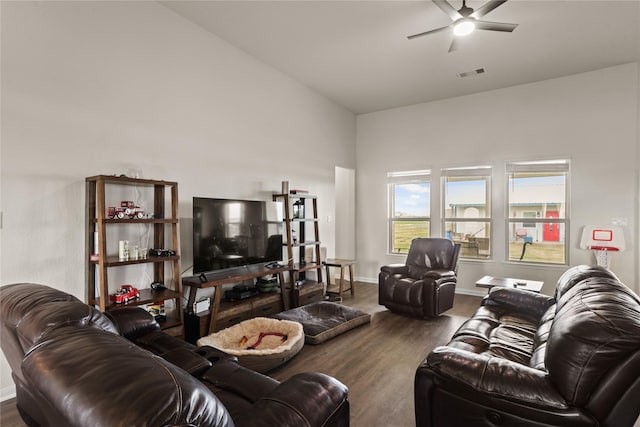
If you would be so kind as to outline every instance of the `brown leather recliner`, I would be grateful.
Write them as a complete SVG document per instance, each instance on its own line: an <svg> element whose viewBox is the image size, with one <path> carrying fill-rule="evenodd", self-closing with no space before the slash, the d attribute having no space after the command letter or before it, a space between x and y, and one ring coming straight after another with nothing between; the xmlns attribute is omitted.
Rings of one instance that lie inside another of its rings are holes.
<svg viewBox="0 0 640 427"><path fill-rule="evenodd" d="M614 274L602 267L576 266L566 271L559 279L554 297L534 293L519 289L495 287L484 299L477 312L458 329L449 343L433 350L416 370L414 389L417 427L500 426L556 426L631 427L640 414L640 298L618 280Z"/></svg>
<svg viewBox="0 0 640 427"><path fill-rule="evenodd" d="M438 316L453 306L454 296L457 279L456 272L460 246L450 240L441 238L417 238L412 240L405 264L394 264L383 266L379 274L379 304L385 306L391 311L417 317L426 318Z"/></svg>
<svg viewBox="0 0 640 427"><path fill-rule="evenodd" d="M161 331L157 322L141 307L128 307L103 313L66 293L43 285L31 284L14 284L0 287L0 328L2 349L12 369L12 377L16 386L17 409L28 426L158 426L171 427L221 426L328 426L341 427L349 425L349 405L346 386L330 376L313 372L297 374L281 382L240 366L236 358L211 347L196 347Z"/></svg>

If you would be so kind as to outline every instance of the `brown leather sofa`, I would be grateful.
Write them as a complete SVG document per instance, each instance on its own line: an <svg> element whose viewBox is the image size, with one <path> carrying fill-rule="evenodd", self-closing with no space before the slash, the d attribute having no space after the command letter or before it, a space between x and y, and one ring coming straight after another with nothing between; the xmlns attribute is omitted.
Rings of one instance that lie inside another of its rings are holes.
<svg viewBox="0 0 640 427"><path fill-rule="evenodd" d="M590 426L631 427L640 414L640 298L618 280L614 274L602 267L576 266L566 271L559 280L553 297L510 288L493 288L475 314L461 326L447 345L435 348L417 369L415 377L415 399L416 425L421 427L496 426Z"/></svg>
<svg viewBox="0 0 640 427"><path fill-rule="evenodd" d="M143 308L131 307L111 311L106 315L68 294L46 286L34 284L17 284L0 287L0 336L2 349L11 367L17 395L17 408L28 426L281 426L349 426L349 406L346 387L336 379L320 373L301 373L281 382L240 366L235 358L210 347L197 347L162 332L153 318Z"/></svg>
<svg viewBox="0 0 640 427"><path fill-rule="evenodd" d="M405 264L392 264L381 267L379 275L379 303L394 312L416 317L427 318L438 316L453 306L457 278L456 274L460 245L444 238L417 238L412 240L407 256Z"/></svg>

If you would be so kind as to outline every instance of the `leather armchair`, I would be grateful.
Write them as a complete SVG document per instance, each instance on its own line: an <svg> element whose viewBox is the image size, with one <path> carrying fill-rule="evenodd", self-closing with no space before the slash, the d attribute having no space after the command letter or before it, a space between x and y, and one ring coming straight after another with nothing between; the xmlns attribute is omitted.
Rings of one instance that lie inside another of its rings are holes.
<svg viewBox="0 0 640 427"><path fill-rule="evenodd" d="M453 306L455 288L457 281L456 274L460 245L443 238L417 238L412 240L405 264L392 264L381 267L379 275L379 303L394 312L405 314L416 317L427 318L438 316Z"/></svg>

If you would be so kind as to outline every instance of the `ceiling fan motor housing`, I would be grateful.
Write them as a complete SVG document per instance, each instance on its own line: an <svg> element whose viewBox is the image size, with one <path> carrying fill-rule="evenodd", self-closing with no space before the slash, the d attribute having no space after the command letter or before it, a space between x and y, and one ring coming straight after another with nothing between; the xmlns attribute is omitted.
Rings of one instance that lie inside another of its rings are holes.
<svg viewBox="0 0 640 427"><path fill-rule="evenodd" d="M465 18L470 16L474 11L474 9L466 6L466 5L463 1L463 6L457 12Z"/></svg>

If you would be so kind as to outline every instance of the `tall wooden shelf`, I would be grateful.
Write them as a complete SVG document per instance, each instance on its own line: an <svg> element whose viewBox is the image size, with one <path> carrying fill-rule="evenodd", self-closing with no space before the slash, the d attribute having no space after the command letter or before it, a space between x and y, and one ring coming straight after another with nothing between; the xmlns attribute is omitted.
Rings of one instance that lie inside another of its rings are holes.
<svg viewBox="0 0 640 427"><path fill-rule="evenodd" d="M88 302L100 308L102 312L130 305L143 305L170 300L174 301L174 309L167 312L166 319L160 323L163 330L173 335L183 335L182 284L180 274L178 202L178 190L176 182L103 175L86 177L86 266L87 298ZM123 224L149 224L153 231L153 248L173 249L176 254L171 256L139 258L122 261L115 255L108 255L107 250L107 229L113 227L122 227ZM115 304L109 300L109 294L115 291L115 287L110 291L108 277L108 270L133 264L153 264L153 282L165 283L165 265L171 265L173 287L161 290L150 289L149 284L134 284L140 291L140 298L121 304ZM115 198L107 199L107 186L132 186L153 188L153 218L129 219L116 219L107 217L107 200L115 203ZM94 233L97 233L98 257L92 257L94 249ZM170 237L165 237L165 227L170 228ZM165 212L166 205L170 205L170 212Z"/></svg>
<svg viewBox="0 0 640 427"><path fill-rule="evenodd" d="M321 254L319 232L319 223L317 197L306 193L273 194L273 201L282 201L284 205L284 220L286 236L284 244L287 250L287 260L290 271L291 305L295 307L313 301L305 299L304 295L318 295L321 300L322 292L316 292L323 288ZM312 246L315 256L315 261L305 260L307 246ZM306 280L306 272L316 270L317 281ZM307 236L307 223L312 223L312 236ZM294 248L298 248L298 259L294 260ZM307 214L309 206L311 210L310 215Z"/></svg>

